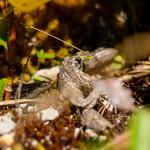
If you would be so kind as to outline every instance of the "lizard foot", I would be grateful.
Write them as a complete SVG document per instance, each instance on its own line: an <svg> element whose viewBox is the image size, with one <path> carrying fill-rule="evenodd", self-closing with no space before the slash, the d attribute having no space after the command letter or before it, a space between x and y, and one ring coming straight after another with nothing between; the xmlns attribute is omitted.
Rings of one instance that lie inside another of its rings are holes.
<svg viewBox="0 0 150 150"><path fill-rule="evenodd" d="M87 109L85 110L84 110L81 116L81 121L82 125L86 126L86 127L94 129L98 131L103 131L107 128L111 128L114 126L100 114L95 110L93 109Z"/></svg>
<svg viewBox="0 0 150 150"><path fill-rule="evenodd" d="M110 101L106 100L105 99L102 103L102 105L98 111L102 116L104 115L106 111L109 111L115 113L113 114L117 114L117 110L116 106L112 105Z"/></svg>

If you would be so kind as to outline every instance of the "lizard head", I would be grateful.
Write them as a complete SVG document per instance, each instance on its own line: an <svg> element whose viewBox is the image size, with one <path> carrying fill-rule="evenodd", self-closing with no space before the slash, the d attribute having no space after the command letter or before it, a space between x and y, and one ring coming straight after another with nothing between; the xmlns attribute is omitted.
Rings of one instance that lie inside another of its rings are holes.
<svg viewBox="0 0 150 150"><path fill-rule="evenodd" d="M75 55L73 60L75 67L76 67L80 70L83 70L84 66L84 61L81 59L83 58L81 58L77 55L76 57Z"/></svg>

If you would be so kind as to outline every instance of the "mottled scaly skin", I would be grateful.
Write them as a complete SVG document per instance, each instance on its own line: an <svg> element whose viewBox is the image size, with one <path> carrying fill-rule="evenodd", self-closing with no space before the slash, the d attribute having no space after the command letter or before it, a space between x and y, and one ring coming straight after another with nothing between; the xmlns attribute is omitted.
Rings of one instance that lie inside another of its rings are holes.
<svg viewBox="0 0 150 150"><path fill-rule="evenodd" d="M96 80L96 78L94 78L87 73L84 72L84 69L88 69L90 70L92 65L92 68L97 67L98 62L100 64L102 59L102 63L105 63L111 60L115 56L116 52L116 50L114 49L108 49L100 48L91 54L94 56L94 57L88 61L84 62L78 54L74 55L76 56L66 57L62 64L60 68L60 72L58 78L58 88L60 92L60 98L63 99L68 99L73 104L77 106L83 107L87 107L91 108L92 107L96 104L97 99L100 95L100 94L93 90L92 83L93 80Z"/></svg>
<svg viewBox="0 0 150 150"><path fill-rule="evenodd" d="M87 105L87 103L88 102L84 101L84 97L86 97L92 89L90 83L92 80L91 76L83 72L83 62L80 57L76 55L77 56L67 57L66 57L62 64L60 68L60 71L58 79L58 88L60 92L61 96L61 99L69 99L74 105L81 106Z"/></svg>

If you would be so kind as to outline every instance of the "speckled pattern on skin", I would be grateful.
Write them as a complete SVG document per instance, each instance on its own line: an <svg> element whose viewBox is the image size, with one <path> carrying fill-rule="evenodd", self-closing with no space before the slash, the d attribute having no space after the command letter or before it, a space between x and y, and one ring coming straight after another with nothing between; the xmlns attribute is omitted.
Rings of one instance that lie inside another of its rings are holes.
<svg viewBox="0 0 150 150"><path fill-rule="evenodd" d="M97 126L103 126L103 128L98 128L99 130L103 130L107 128L107 127L111 127L110 123L102 117L99 113L91 109L95 106L97 101L100 97L100 91L93 87L92 81L97 80L98 80L98 78L84 72L84 69L88 69L90 70L92 68L97 67L97 64L110 62L116 54L116 50L115 49L107 48L108 49L102 48L98 48L95 52L90 54L93 56L90 60L86 61L84 61L81 56L80 58L80 52L73 56L67 57L65 59L60 67L60 72L58 78L58 89L60 93L60 99L65 100L63 99L68 99L73 105L84 108L84 112L86 110L90 113L92 110L93 113L93 111L95 112L91 119L89 120L93 120L103 118L103 121L97 120L96 122L101 124L97 124ZM84 115L84 113L81 116L82 120L88 120L88 115ZM88 123L83 123L83 125L89 126L88 121L85 121ZM102 125L101 122L105 122ZM106 49L106 54L105 52Z"/></svg>
<svg viewBox="0 0 150 150"><path fill-rule="evenodd" d="M60 98L63 99L69 99L73 105L79 106L81 107L85 107L92 103L91 107L93 107L95 105L96 101L95 96L90 96L94 94L90 94L93 89L92 86L92 81L94 80L98 80L98 78L94 76L89 75L89 74L84 72L85 68L86 70L88 69L90 70L92 65L92 69L97 69L94 67L97 67L97 64L110 62L115 55L116 54L116 50L111 48L99 48L94 52L90 54L93 56L90 60L86 61L82 60L82 59L78 53L77 54L73 56L67 57L65 59L60 67L60 72L58 78L58 88L60 92ZM99 94L96 96L99 97ZM103 60L102 61L102 62L99 61Z"/></svg>

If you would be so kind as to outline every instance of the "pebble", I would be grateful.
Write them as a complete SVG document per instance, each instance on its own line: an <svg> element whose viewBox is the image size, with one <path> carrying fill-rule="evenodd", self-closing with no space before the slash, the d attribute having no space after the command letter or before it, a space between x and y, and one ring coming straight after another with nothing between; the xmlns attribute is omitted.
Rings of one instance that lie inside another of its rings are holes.
<svg viewBox="0 0 150 150"><path fill-rule="evenodd" d="M10 113L5 114L4 116L0 116L0 135L2 135L8 133L14 129L16 125L17 124L13 121L12 120L12 114Z"/></svg>
<svg viewBox="0 0 150 150"><path fill-rule="evenodd" d="M48 121L56 119L59 115L59 112L53 108L49 107L49 108L41 111L36 115L41 116L42 121Z"/></svg>

